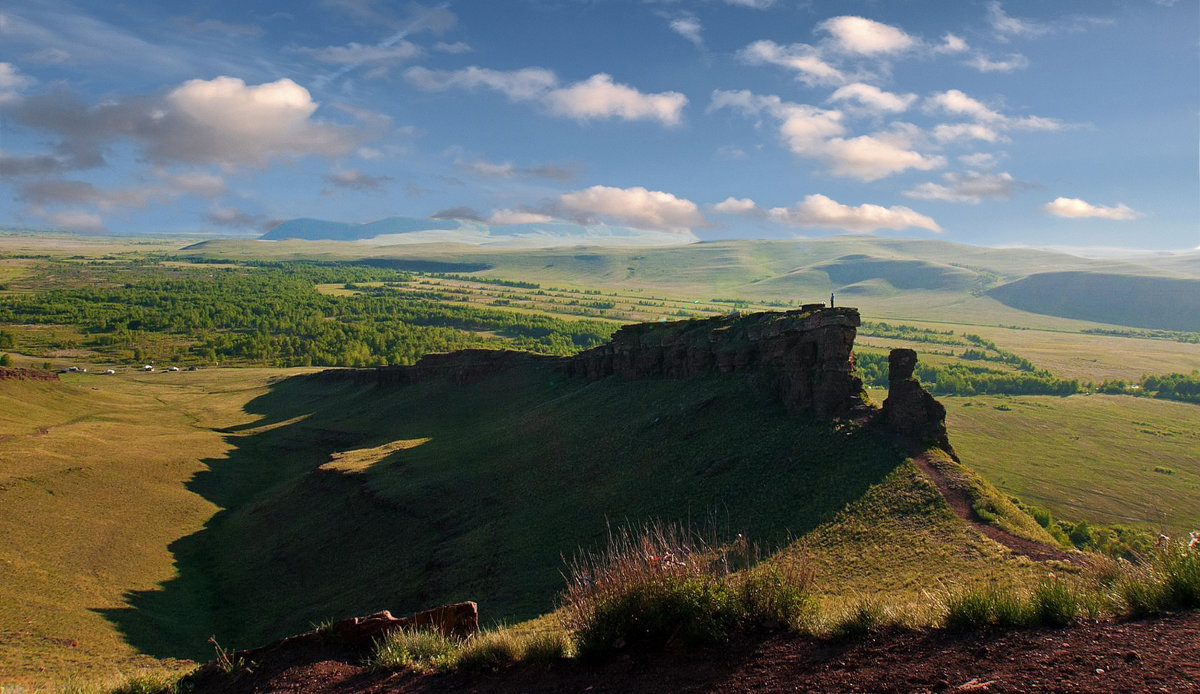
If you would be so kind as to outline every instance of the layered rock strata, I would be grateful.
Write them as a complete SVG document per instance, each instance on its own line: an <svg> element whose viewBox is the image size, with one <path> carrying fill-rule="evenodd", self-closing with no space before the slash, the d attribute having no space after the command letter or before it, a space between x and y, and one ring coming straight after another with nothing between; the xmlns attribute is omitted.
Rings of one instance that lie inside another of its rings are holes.
<svg viewBox="0 0 1200 694"><path fill-rule="evenodd" d="M570 376L597 380L613 376L630 380L661 378L684 379L715 373L754 373L757 380L776 392L789 411L809 411L821 417L839 417L864 407L861 380L855 375L852 351L860 318L857 309L809 305L797 310L722 316L707 319L630 325L620 328L608 343L571 357L551 357L506 350L471 350L427 355L412 366L385 367L369 372L359 372L352 377L386 386L443 378L466 385L523 364L552 364Z"/></svg>
<svg viewBox="0 0 1200 694"><path fill-rule="evenodd" d="M595 380L615 375L630 380L653 378L689 378L715 372L736 372L759 371L790 411L809 410L822 417L843 415L863 405L861 380L854 374L852 351L860 316L855 308L838 308L769 312L667 323L627 325L616 332L610 342L569 359L564 368L568 373Z"/></svg>

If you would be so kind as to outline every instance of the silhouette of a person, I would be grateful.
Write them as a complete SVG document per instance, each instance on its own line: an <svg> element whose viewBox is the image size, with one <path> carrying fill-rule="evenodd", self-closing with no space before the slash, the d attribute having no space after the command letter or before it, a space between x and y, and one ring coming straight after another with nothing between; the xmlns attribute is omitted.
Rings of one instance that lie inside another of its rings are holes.
<svg viewBox="0 0 1200 694"><path fill-rule="evenodd" d="M835 298L834 293L831 292L829 306L830 304L830 308L834 308L834 300Z"/></svg>

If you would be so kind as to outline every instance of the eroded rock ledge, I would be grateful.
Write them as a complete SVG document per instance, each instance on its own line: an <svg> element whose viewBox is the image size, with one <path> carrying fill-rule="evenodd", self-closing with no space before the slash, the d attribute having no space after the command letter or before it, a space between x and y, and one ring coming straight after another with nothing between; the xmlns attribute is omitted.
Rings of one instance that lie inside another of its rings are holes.
<svg viewBox="0 0 1200 694"><path fill-rule="evenodd" d="M616 332L609 343L572 357L564 366L565 372L595 380L615 375L628 379L665 378L690 378L713 372L759 371L774 388L789 411L810 410L823 417L841 416L863 405L861 380L854 374L852 352L860 316L855 308L831 308L758 313L679 322L627 325Z"/></svg>
<svg viewBox="0 0 1200 694"><path fill-rule="evenodd" d="M325 377L348 378L390 386L442 378L458 384L469 384L522 365L551 365L571 377L598 380L615 376L626 380L694 378L713 373L753 373L757 383L773 390L790 411L806 411L829 419L867 411L860 378L855 374L853 348L860 317L856 308L825 308L818 305L790 311L721 316L706 319L628 325L619 329L608 343L570 357L555 357L516 351L475 349L427 355L411 366L382 367L374 370L340 370L324 372ZM890 394L881 417L892 429L907 437L932 443L954 454L945 433L945 410L912 376L917 357L912 349L896 349L890 354Z"/></svg>
<svg viewBox="0 0 1200 694"><path fill-rule="evenodd" d="M659 378L683 379L719 372L756 372L760 382L775 390L790 411L810 411L821 417L842 416L864 406L861 381L854 373L852 353L859 317L857 309L808 307L798 310L722 316L707 319L630 325L620 328L608 343L571 357L553 357L506 350L467 350L427 355L412 366L397 366L354 372L354 378L383 385L395 385L443 378L465 385L523 364L550 364L571 376L597 380L613 376L631 380Z"/></svg>

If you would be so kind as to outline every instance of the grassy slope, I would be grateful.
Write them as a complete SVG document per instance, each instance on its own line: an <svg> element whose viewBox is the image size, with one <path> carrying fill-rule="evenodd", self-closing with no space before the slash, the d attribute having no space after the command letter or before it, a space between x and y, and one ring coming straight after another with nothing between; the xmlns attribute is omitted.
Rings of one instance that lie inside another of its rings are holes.
<svg viewBox="0 0 1200 694"><path fill-rule="evenodd" d="M552 370L537 366L461 387L436 381L390 390L307 377L268 383L279 370L217 370L175 374L78 375L62 384L1 383L22 406L3 408L5 503L0 509L4 565L18 567L19 580L0 587L0 617L8 639L0 652L0 677L30 676L39 665L59 674L87 668L100 673L141 663L137 650L157 656L206 656L209 633L236 647L305 628L317 620L387 608L403 611L455 599L478 599L486 620L528 617L553 607L562 555L603 540L607 523L660 518L714 522L722 532L741 532L770 546L802 547L818 567L824 602L835 607L863 594L916 605L936 586L981 581L1007 582L1040 569L976 535L952 517L933 487L884 443L787 414L739 375L689 381L566 383Z"/></svg>
<svg viewBox="0 0 1200 694"><path fill-rule="evenodd" d="M1200 406L1124 396L1091 395L1060 398L1046 396L945 398L952 441L961 455L1002 490L1049 509L1058 517L1107 523L1133 524L1173 533L1200 528L1200 426Z"/></svg>
<svg viewBox="0 0 1200 694"><path fill-rule="evenodd" d="M931 597L969 585L988 584L1000 586L1012 585L1046 572L1045 568L990 541L957 519L932 482L909 461L896 469L829 521L778 554L776 561L797 557L813 563L816 570L816 588L824 606L834 615L864 600L877 600L885 605L906 610L920 618L933 619ZM988 483L975 481L983 492L991 491ZM1016 513L1009 518L1020 523Z"/></svg>
<svg viewBox="0 0 1200 694"><path fill-rule="evenodd" d="M319 407L309 417L245 441L260 450L287 442L306 442L297 473L325 461L316 452L378 446L389 441L408 441L361 473L342 474L327 471L300 477L228 516L212 533L212 541L229 547L220 569L224 591L239 598L227 614L247 615L251 604L270 619L246 620L232 636L248 643L290 631L318 619L388 607L402 612L453 599L477 599L487 620L526 618L551 608L560 583L561 556L603 540L607 524L658 518L708 523L711 516L721 530L745 533L770 544L813 529L901 462L887 446L862 435L852 436L783 412L773 401L760 397L744 377L630 383L563 381L556 372L539 366L530 373L511 372L465 388L434 382L399 389L342 391L343 386L294 381L271 396L293 403L306 396ZM344 457L329 467L347 467Z"/></svg>
<svg viewBox="0 0 1200 694"><path fill-rule="evenodd" d="M1037 313L1087 320L1108 322L1136 327L1175 330L1200 331L1200 279L1148 277L1080 272L1054 272L1033 275L993 289L988 293L1010 306Z"/></svg>
<svg viewBox="0 0 1200 694"><path fill-rule="evenodd" d="M110 671L144 662L104 617L108 611L124 607L127 590L150 589L177 574L169 545L181 536L200 530L215 506L184 488L190 477L205 467L201 458L221 458L229 447L211 427L245 420L239 406L275 375L265 371L213 372L185 374L128 374L117 376L73 375L61 383L0 382L0 573L0 679L28 676L44 668L51 672ZM199 636L209 628L206 599L193 584L161 619L177 619Z"/></svg>

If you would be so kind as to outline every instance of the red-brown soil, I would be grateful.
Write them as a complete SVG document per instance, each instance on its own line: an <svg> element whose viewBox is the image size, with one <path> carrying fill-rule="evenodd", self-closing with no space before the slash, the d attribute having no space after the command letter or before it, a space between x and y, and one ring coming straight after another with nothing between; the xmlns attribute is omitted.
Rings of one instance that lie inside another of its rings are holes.
<svg viewBox="0 0 1200 694"><path fill-rule="evenodd" d="M509 666L498 672L420 675L409 672L372 671L335 654L299 653L289 662L256 663L253 673L206 684L202 692L502 692L750 692L754 691L987 692L1200 692L1200 612L1188 612L1155 620L1120 622L1090 622L1066 629L986 630L965 633L942 630L919 632L895 631L846 640L814 640L792 635L743 636L731 644L685 655L632 653L601 664L563 662Z"/></svg>

